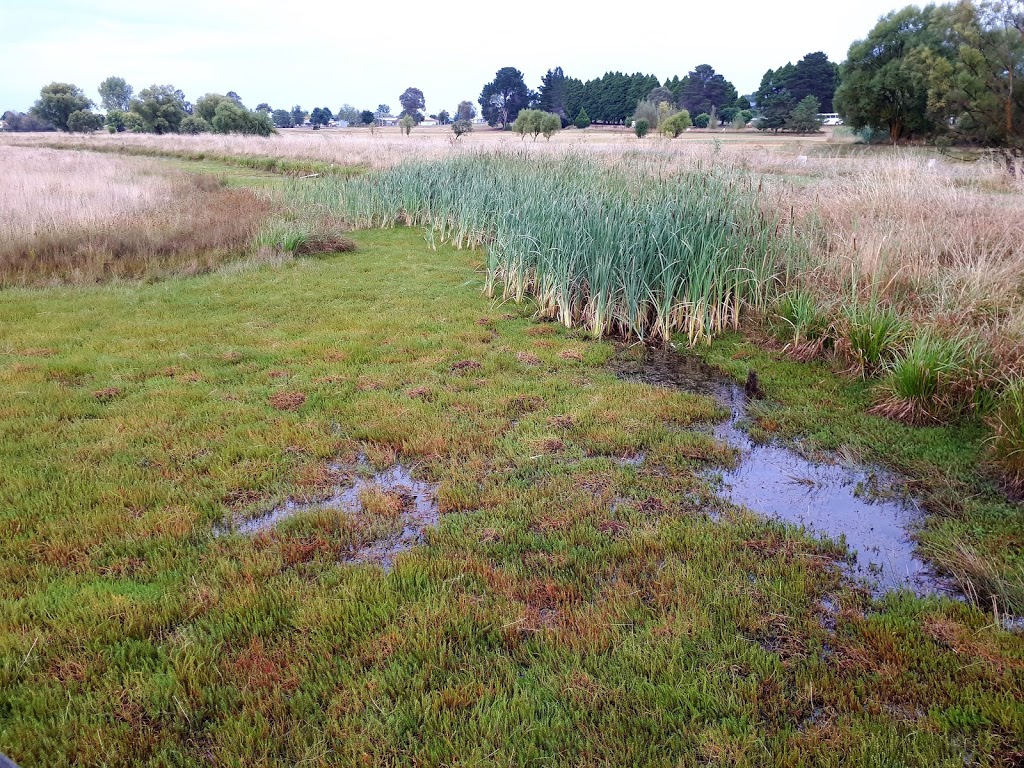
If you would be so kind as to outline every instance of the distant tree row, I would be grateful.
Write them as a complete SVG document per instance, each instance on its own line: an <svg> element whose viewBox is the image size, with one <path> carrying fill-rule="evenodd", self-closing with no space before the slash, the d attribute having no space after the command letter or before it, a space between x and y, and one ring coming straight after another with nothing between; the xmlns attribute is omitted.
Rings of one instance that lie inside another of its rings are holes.
<svg viewBox="0 0 1024 768"><path fill-rule="evenodd" d="M266 106L249 111L236 93L204 95L194 105L187 101L183 92L170 85L154 85L137 92L122 78L112 77L103 81L98 88L105 115L93 111L95 105L77 85L55 82L43 87L37 100L29 112L31 118L57 130L72 132L93 132L105 126L112 132L128 131L160 134L173 133L195 134L209 132L267 136L275 131ZM28 116L15 116L16 131Z"/></svg>

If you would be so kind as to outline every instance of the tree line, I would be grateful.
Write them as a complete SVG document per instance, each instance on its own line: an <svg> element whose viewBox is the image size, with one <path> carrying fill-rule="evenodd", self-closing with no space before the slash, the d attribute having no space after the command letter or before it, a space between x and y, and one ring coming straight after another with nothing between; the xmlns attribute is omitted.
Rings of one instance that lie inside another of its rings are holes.
<svg viewBox="0 0 1024 768"><path fill-rule="evenodd" d="M1024 174L1024 0L961 0L947 5L909 6L881 17L867 35L850 46L846 60L839 66L819 51L765 72L757 92L741 96L733 84L709 64L696 66L685 75L660 80L653 74L610 72L588 81L569 76L559 67L547 70L536 91L528 87L520 70L504 66L483 87L477 100L480 115L491 127L513 128L522 111L536 112L520 123L523 135L550 132L533 129L543 124L550 131L554 115L561 126L585 128L592 124L632 125L639 135L653 129L676 135L690 125L701 127L731 124L738 128L752 123L762 131L814 132L820 128L820 113L838 112L849 126L871 139L966 144L997 149L1006 159L1008 169ZM372 110L343 105L335 114L328 107L275 109L264 103L250 111L235 92L205 95L192 104L172 85L153 85L136 93L122 77L109 77L98 87L103 115L79 87L64 82L43 86L39 99L27 113L5 112L7 130L136 131L155 133L235 133L264 135L309 121L316 129L336 119L355 125L376 125L393 118L386 103ZM425 119L426 99L421 89L409 87L398 97L402 108L397 120L406 133ZM471 130L478 111L472 101L464 100L453 110L429 115L441 125L451 125L456 138Z"/></svg>

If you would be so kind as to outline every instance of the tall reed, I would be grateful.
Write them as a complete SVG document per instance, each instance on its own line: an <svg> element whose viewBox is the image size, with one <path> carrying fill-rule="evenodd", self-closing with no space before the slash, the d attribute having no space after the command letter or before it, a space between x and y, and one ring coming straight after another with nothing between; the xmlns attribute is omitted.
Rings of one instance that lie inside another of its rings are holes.
<svg viewBox="0 0 1024 768"><path fill-rule="evenodd" d="M547 158L507 152L466 155L433 162L414 162L353 179L319 179L313 184L298 181L287 192L292 206L329 215L343 215L354 227L367 228L412 225L425 227L432 242L449 242L460 248L485 247L487 252L487 293L521 301L529 296L537 301L541 315L597 334L665 339L682 332L692 344L706 341L726 328L737 327L744 307L763 311L775 291L779 264L792 241L763 210L750 181L705 162L679 171L657 157L632 156L612 164L576 154Z"/></svg>

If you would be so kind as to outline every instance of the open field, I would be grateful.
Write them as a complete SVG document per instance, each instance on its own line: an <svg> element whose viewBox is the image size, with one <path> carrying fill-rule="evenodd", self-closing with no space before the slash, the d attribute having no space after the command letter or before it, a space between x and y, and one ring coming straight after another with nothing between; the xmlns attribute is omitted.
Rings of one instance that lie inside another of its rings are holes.
<svg viewBox="0 0 1024 768"><path fill-rule="evenodd" d="M1011 619L1024 612L1024 511L1001 490L992 452L991 413L1008 414L1019 352L1024 254L1022 195L992 167L903 152L748 136L733 143L650 141L588 131L585 146L565 131L548 145L480 133L461 146L416 130L411 137L292 134L270 139L89 137L114 152L80 152L40 147L38 137L0 137L1 167L24 167L25 182L0 194L1 210L21 210L10 242L41 242L136 221L148 233L162 200L241 192L254 212L231 249L194 271L140 239L122 257L139 268L111 283L116 267L75 282L21 269L0 293L0 750L25 765L801 765L1016 766L1024 757L1024 637ZM714 398L617 376L646 358L635 337L660 335L742 383L754 369L760 381L739 425L752 436L820 460L870 468L863 496L891 494L874 468L894 470L923 505L911 530L921 558L960 590L876 591L852 577L845 545L726 502L719 478L746 459L712 431L726 411ZM895 420L893 382L932 337L955 346L960 334L989 353L965 381L943 368L931 397L951 410ZM655 225L675 215L694 262L677 253L649 274L637 267L670 253L670 237L648 252ZM737 311L706 334L687 333L700 300ZM673 267L664 322L646 298ZM68 210L50 190L72 178L85 203ZM724 280L695 290L716 257L735 259ZM756 260L763 270L741 295L734 274ZM544 210L572 222L577 242L559 241L559 221L543 222ZM632 304L616 286L623 275L644 275ZM293 178L310 160L324 170L316 179ZM608 330L633 336L631 347L599 337ZM876 348L860 338L892 321ZM582 244L572 262L545 257ZM167 159L122 156L137 146ZM566 275L562 294L548 276Z"/></svg>

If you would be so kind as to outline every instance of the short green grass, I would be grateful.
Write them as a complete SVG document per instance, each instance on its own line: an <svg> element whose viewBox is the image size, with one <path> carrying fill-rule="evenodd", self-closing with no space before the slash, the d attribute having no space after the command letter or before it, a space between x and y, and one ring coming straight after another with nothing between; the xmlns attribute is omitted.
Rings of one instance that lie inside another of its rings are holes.
<svg viewBox="0 0 1024 768"><path fill-rule="evenodd" d="M712 400L618 380L606 368L614 347L529 318L531 308L489 303L473 253L428 249L420 230L358 232L359 251L151 284L0 292L0 749L26 766L95 765L830 765L903 766L1013 765L1024 751L1024 642L966 603L895 595L876 603L838 576L833 547L719 503L699 475L730 458L705 432L719 412ZM213 535L217 525L323 489L327 463L362 453L381 469L399 459L440 486L441 524L390 570L341 562L352 538L372 534L336 514L307 513L255 538ZM736 337L711 348L738 375L755 363L784 424L839 442L816 418L828 406L839 429L864 430L863 445L921 439L900 456L958 467L971 457L977 434L888 426L859 414L858 382L833 384L819 366L798 370ZM286 392L306 395L296 412L271 408L271 397ZM613 457L646 452L641 466L620 466Z"/></svg>

